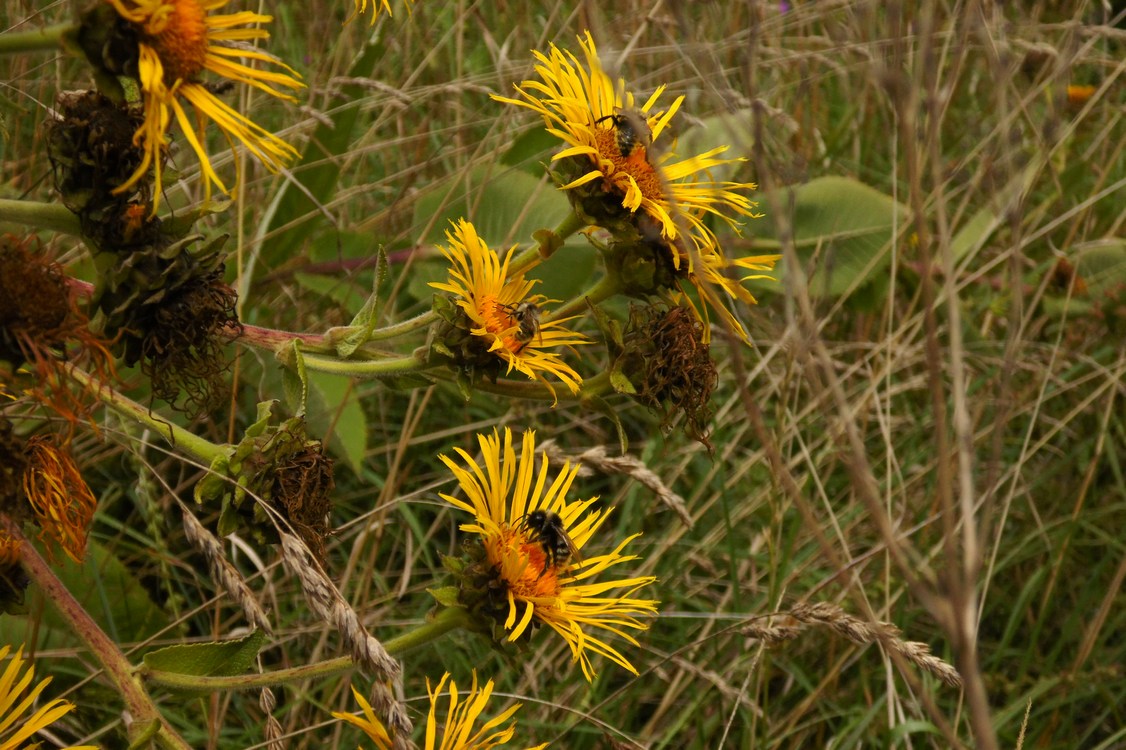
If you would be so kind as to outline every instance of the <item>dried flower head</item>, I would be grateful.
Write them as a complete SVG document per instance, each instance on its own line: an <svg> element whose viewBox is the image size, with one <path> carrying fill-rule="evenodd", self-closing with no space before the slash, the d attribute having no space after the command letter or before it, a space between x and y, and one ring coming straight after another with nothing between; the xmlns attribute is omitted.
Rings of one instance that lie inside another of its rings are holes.
<svg viewBox="0 0 1126 750"><path fill-rule="evenodd" d="M73 425L89 416L90 394L84 389L72 390L72 385L64 375L64 368L70 365L80 365L92 374L94 383L104 383L114 377L114 370L107 343L90 331L88 318L78 308L61 267L31 250L32 240L21 241L11 235L2 235L0 242L0 363L7 363L4 369L12 383L5 383L2 392L11 398L26 395L46 405Z"/></svg>
<svg viewBox="0 0 1126 750"><path fill-rule="evenodd" d="M218 532L222 537L234 532L252 536L265 544L279 542L279 527L289 529L301 539L319 562L324 562L325 540L331 531L329 523L332 509L333 462L324 452L321 442L308 437L304 419L296 416L276 425L269 424L274 401L259 404L259 419L247 429L241 442L213 461L208 474L197 485L195 493L197 502L221 509Z"/></svg>
<svg viewBox="0 0 1126 750"><path fill-rule="evenodd" d="M711 396L718 382L718 374L707 345L702 342L701 324L690 310L684 307L649 306L645 307L631 307L629 323L622 337L622 346L612 367L626 377L634 390L632 397L649 408L662 413L662 427L667 429L677 413L683 413L685 420L684 429L689 436L711 449L707 426L713 414Z"/></svg>
<svg viewBox="0 0 1126 750"><path fill-rule="evenodd" d="M97 505L96 499L80 473L73 457L58 440L48 436L37 435L28 439L25 450L27 461L23 476L23 493L34 514L35 520L40 529L39 540L56 544L75 562L84 560L87 537ZM53 546L47 544L48 554Z"/></svg>

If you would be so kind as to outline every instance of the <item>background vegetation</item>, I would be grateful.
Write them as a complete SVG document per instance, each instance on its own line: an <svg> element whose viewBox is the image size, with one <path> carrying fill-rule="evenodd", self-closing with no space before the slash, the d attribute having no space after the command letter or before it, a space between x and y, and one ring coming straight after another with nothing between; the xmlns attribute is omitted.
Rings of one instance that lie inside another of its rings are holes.
<svg viewBox="0 0 1126 750"><path fill-rule="evenodd" d="M530 116L489 100L531 74L531 52L554 42L577 53L576 34L591 29L606 66L643 98L661 83L687 98L678 126L683 150L724 142L751 158L732 179L758 181L761 212L742 237L722 236L730 256L753 253L757 240L780 239L786 252L777 283L756 284L760 306L739 311L755 342L748 348L717 333L712 350L721 378L709 451L629 401L614 401L634 454L685 500L690 525L630 478L596 471L576 488L616 508L605 546L640 530L638 573L659 576L660 615L628 655L641 672L639 680L605 661L589 686L561 641L542 635L523 653L500 653L478 637L456 635L403 657L409 706L425 711L425 682L447 670L463 681L473 667L523 703L518 740L567 747L1016 747L1126 748L1126 536L1126 345L1126 163L1123 12L1104 3L596 2L421 2L367 27L366 18L343 27L352 4L316 1L275 6L270 50L297 67L310 87L299 108L243 92L253 116L307 149L292 175L309 194L249 163L238 202L204 231L231 233L229 271L243 322L304 332L348 323L371 290L375 253L385 247L392 265L383 293L387 321L424 312L445 265L433 247L452 217L468 214L493 246L508 247L564 212L542 170L555 143ZM338 463L330 574L380 639L424 619L442 575L440 555L459 553L458 517L436 497L452 485L436 457L496 425L534 428L568 454L619 443L611 420L573 405L554 408L477 393L467 403L453 384L414 389L318 377L310 433L325 436ZM100 502L87 566L64 565L66 579L112 636L136 657L157 646L237 635L247 627L177 523L174 496L187 500L203 471L156 438L138 448L136 428L107 416L100 433L82 433L75 450ZM51 198L39 128L58 89L85 86L83 64L59 55L2 58L4 197ZM33 644L40 669L79 707L58 735L113 743L120 708L47 606L32 597L29 616L0 620L0 641ZM790 609L797 601L834 602L859 617L890 621L980 684L963 692L822 627L773 646L745 631L750 618ZM262 653L267 669L338 655L339 637L312 614L274 551L233 537L225 550L271 614L278 636ZM258 693L163 699L162 708L195 747L255 747L264 740ZM353 708L346 677L282 688L274 711L292 748L353 747L358 739L328 714ZM190 427L215 442L239 439L260 400L284 397L277 362L233 344L230 407ZM572 262L544 265L545 294L564 299L588 284L598 259L576 244ZM0 10L3 29L67 19L69 5L22 3ZM70 236L42 235L75 276L92 278L83 245ZM170 206L185 205L198 185L190 173L168 188ZM580 373L604 368L604 350L583 350ZM972 724L987 709L997 745ZM977 628L975 656L966 641L967 624Z"/></svg>

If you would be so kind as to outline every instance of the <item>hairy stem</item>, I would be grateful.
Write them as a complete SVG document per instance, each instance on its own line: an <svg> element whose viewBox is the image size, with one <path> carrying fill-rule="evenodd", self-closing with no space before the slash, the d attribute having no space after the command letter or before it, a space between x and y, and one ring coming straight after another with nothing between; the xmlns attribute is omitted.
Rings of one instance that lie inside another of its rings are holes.
<svg viewBox="0 0 1126 750"><path fill-rule="evenodd" d="M0 526L19 544L20 564L28 576L40 589L72 631L87 647L123 699L133 719L130 736L152 732L159 746L176 750L190 750L190 746L166 723L134 672L133 666L119 648L98 625L55 575L46 562L24 535L20 526L5 515L0 515Z"/></svg>

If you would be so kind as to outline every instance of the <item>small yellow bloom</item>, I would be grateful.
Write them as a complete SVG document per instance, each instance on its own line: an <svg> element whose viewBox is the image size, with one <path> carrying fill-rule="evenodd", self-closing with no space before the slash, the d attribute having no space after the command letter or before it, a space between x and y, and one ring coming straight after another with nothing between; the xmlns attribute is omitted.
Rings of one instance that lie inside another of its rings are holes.
<svg viewBox="0 0 1126 750"><path fill-rule="evenodd" d="M88 532L97 506L97 502L69 452L59 447L49 437L35 436L27 441L26 449L27 463L23 476L24 493L35 515L36 523L41 528L40 539L52 539L73 560L80 563L84 558Z"/></svg>
<svg viewBox="0 0 1126 750"><path fill-rule="evenodd" d="M41 706L30 716L24 716L36 702L40 694L51 681L50 676L38 683L30 692L26 692L34 678L34 667L29 666L26 672L22 674L24 666L21 645L0 677L0 750L13 750L37 733L74 709L74 705L62 699L54 699ZM0 660L5 659L11 648L5 644L0 650ZM98 750L93 746L74 746L65 750ZM13 735L3 736L13 727L17 727Z"/></svg>
<svg viewBox="0 0 1126 750"><path fill-rule="evenodd" d="M393 16L391 5L389 0L354 0L355 4L355 12L352 17L347 20L351 21L356 15L361 15L367 11L369 4L372 6L372 13L370 23L374 24L381 12L385 12L389 16ZM410 13L412 0L404 0L404 4Z"/></svg>
<svg viewBox="0 0 1126 750"><path fill-rule="evenodd" d="M574 369L563 361L559 354L548 350L552 348L590 343L586 338L563 327L564 320L540 321L545 296L529 294L537 281L525 279L522 273L508 279L508 269L515 247L511 248L503 260L478 235L472 223L462 219L445 233L450 247L440 249L451 264L447 282L432 282L429 286L455 295L457 305L469 319L469 334L478 338L485 349L507 364L507 371L516 370L554 390L544 377L545 372L557 378L573 393L578 393L582 380ZM534 333L521 328L525 315L534 316Z"/></svg>
<svg viewBox="0 0 1126 750"><path fill-rule="evenodd" d="M503 445L497 432L478 436L484 467L464 450L457 449L461 463L444 455L440 457L457 479L466 497L465 501L443 493L442 498L475 516L476 521L461 525L461 530L479 535L486 555L507 595L507 613L502 624L510 642L525 636L534 622L549 626L565 640L589 681L594 674L589 654L601 654L637 675L630 661L606 641L588 631L598 629L612 633L637 646L637 641L622 629L644 630L648 627L633 616L656 613L657 600L632 598L636 591L655 582L655 577L647 576L597 582L592 579L614 566L635 560L636 556L623 554L623 549L641 534L631 535L611 550L595 555L587 549L610 513L591 509L598 497L568 503L566 496L579 468L566 464L550 484L546 456L535 470L535 433L525 431L520 455L514 450L511 429L504 429ZM538 509L554 513L581 559L554 560L545 543L522 521ZM625 593L611 594L617 588Z"/></svg>
<svg viewBox="0 0 1126 750"><path fill-rule="evenodd" d="M514 704L498 716L475 728L476 723L484 710L493 690L493 680L488 681L482 690L478 688L477 677L474 670L470 692L462 699L454 682L449 680L449 703L443 722L437 718L436 710L439 699L450 675L446 673L432 690L428 679L427 686L431 704L427 718L425 750L484 750L509 743L515 731L515 720L502 729L502 724L509 721L520 708L521 704ZM361 709L362 717L335 711L332 716L361 729L375 744L377 750L391 750L392 741L386 728L361 693L352 686L352 692ZM544 743L528 750L541 750L548 745Z"/></svg>
<svg viewBox="0 0 1126 750"><path fill-rule="evenodd" d="M124 20L130 23L138 33L139 51L138 69L144 104L144 121L134 136L134 143L143 150L142 162L134 174L115 191L126 192L153 167L155 171L154 211L159 201L161 185L161 155L168 142L166 132L174 115L187 141L198 156L207 193L213 184L224 192L229 192L213 168L199 134L209 119L215 121L233 147L239 141L272 172L299 154L294 148L220 100L199 78L205 70L229 81L249 85L281 99L296 100L274 87L303 88L294 70L266 52L249 46L248 42L269 37L267 30L245 26L269 23L273 17L247 11L231 14L210 13L227 5L230 0L107 0ZM239 59L254 60L281 67L288 73L254 69ZM183 104L190 104L196 117L194 125Z"/></svg>
<svg viewBox="0 0 1126 750"><path fill-rule="evenodd" d="M536 51L538 80L527 80L514 87L522 98L491 97L496 100L532 110L543 117L548 131L566 144L552 159L569 165L576 176L560 188L564 190L597 187L612 201L632 214L641 236L666 246L675 268L693 284L745 339L747 334L710 288L718 285L727 295L752 305L756 300L740 283L758 275L732 279L725 272L734 266L769 271L779 256L756 256L730 261L720 250L717 237L707 223L709 217L718 218L738 233L739 217L758 218L754 203L742 193L758 187L753 183L712 180L710 170L746 160L720 157L729 147L722 146L682 159L672 151L668 125L685 98L677 97L666 110L657 108L665 87L658 87L640 108L623 80L614 81L603 71L590 32L578 39L586 64L552 44L549 56Z"/></svg>

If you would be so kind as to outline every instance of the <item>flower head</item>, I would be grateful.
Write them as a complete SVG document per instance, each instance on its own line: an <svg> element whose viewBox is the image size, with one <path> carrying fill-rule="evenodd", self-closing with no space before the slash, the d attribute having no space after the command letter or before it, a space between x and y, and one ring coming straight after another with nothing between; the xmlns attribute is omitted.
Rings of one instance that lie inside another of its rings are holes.
<svg viewBox="0 0 1126 750"><path fill-rule="evenodd" d="M143 149L143 161L130 178L116 190L123 193L139 181L152 165L155 171L154 213L160 196L162 151L168 142L166 133L173 115L199 159L206 189L213 184L226 193L227 189L214 170L198 134L209 119L213 120L231 143L240 142L272 171L298 154L295 149L221 100L200 78L205 70L230 82L250 85L278 98L294 101L293 97L274 87L279 86L295 89L303 87L295 71L267 53L246 43L269 37L267 30L250 26L269 23L273 17L247 11L232 14L210 13L227 5L230 0L107 0L119 16L133 26L138 38L138 72L144 107L144 121L134 135L134 143ZM288 72L256 69L239 60L254 60L278 66ZM189 119L185 103L194 109L196 125Z"/></svg>
<svg viewBox="0 0 1126 750"><path fill-rule="evenodd" d="M34 667L29 666L25 672L21 645L0 677L0 750L20 747L22 743L72 710L74 705L62 699L51 700L41 706L29 716L25 715L36 702L42 692L51 681L50 676L38 683L29 693L24 694L34 679ZM6 645L0 648L0 660L6 659L11 647ZM75 746L66 750L97 750L94 746ZM18 727L14 733L5 737L4 733L13 727Z"/></svg>
<svg viewBox="0 0 1126 750"><path fill-rule="evenodd" d="M493 588L501 588L503 598L496 614L508 642L527 636L534 623L547 625L565 640L589 681L594 675L589 654L601 654L637 675L630 661L606 641L590 632L593 628L615 634L636 646L638 642L623 629L647 629L634 615L655 613L658 601L634 598L635 591L656 581L651 575L600 582L593 580L609 568L638 558L623 554L623 549L641 534L634 534L603 554L592 554L589 546L609 513L591 509L598 498L569 502L566 497L579 467L566 464L551 482L546 456L535 470L535 432L525 431L520 454L515 453L511 430L505 428L503 442L497 433L478 436L484 467L464 450L457 449L460 461L441 456L458 481L466 500L443 494L443 499L475 516L475 521L462 525L461 530L479 535Z"/></svg>
<svg viewBox="0 0 1126 750"><path fill-rule="evenodd" d="M528 80L515 87L522 98L492 97L499 101L530 109L543 117L548 130L566 144L552 159L561 165L562 189L579 196L582 212L613 231L622 211L627 212L633 231L628 241L663 244L677 270L704 293L714 284L730 296L751 304L755 300L740 282L725 275L731 266L770 270L778 256L757 256L732 262L723 255L716 236L708 224L709 216L722 221L738 232L738 217L756 218L755 205L742 192L756 189L753 183L717 181L710 176L711 169L744 161L720 156L729 148L725 145L682 159L670 147L669 124L685 98L680 95L665 110L657 107L665 87L658 87L640 108L623 80L613 81L602 69L590 32L578 40L585 58L585 66L572 54L551 45L550 54L534 53L540 64L535 67L541 80ZM704 294L741 335L746 334L715 294Z"/></svg>
<svg viewBox="0 0 1126 750"><path fill-rule="evenodd" d="M493 680L488 681L482 689L478 689L477 676L474 670L470 692L462 698L447 672L432 690L428 679L427 686L431 704L427 718L425 750L484 750L509 743L515 731L515 720L503 729L501 725L509 721L522 705L518 703L511 706L498 716L475 728L475 724L483 712L493 691ZM334 712L332 716L360 728L375 744L378 750L390 750L392 743L390 735L365 698L353 687L352 692L362 711L362 718L346 713ZM444 721L440 721L436 715L437 703L448 680L449 684L449 699ZM542 750L546 743L529 750Z"/></svg>
<svg viewBox="0 0 1126 750"><path fill-rule="evenodd" d="M515 370L543 383L555 393L543 375L549 374L561 381L573 393L578 393L582 378L550 348L588 343L586 338L563 327L564 320L541 321L541 306L547 301L542 294L529 294L537 281L524 279L523 273L508 277L509 264L515 247L509 250L503 261L479 236L471 223L462 219L446 234L449 246L440 249L451 264L447 282L432 282L430 286L455 295L457 306L462 313L473 344L488 354L488 359L507 364L507 373Z"/></svg>

